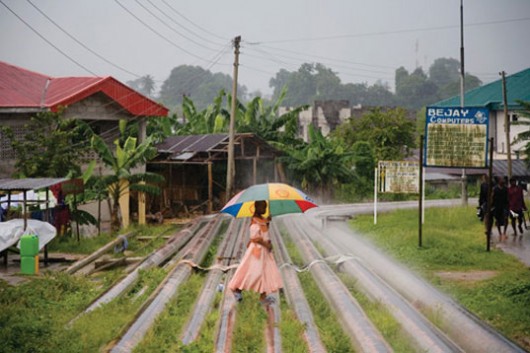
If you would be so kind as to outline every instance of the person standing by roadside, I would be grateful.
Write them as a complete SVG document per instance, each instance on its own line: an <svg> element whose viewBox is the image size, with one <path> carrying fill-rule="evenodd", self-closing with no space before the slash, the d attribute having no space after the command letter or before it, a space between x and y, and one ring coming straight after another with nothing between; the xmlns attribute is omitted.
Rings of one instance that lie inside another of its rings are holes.
<svg viewBox="0 0 530 353"><path fill-rule="evenodd" d="M516 218L518 222L518 228L521 236L523 233L523 227L522 229L524 213L523 212L527 210L524 199L523 190L518 184L517 186L517 181L515 177L510 177L510 185L508 189L508 193L509 211L511 223L514 233L514 239L517 235L516 224Z"/></svg>
<svg viewBox="0 0 530 353"><path fill-rule="evenodd" d="M481 178L478 206L477 209L478 209L477 214L481 222L482 221L483 221L486 213L487 207L488 190L489 186L487 174L483 174Z"/></svg>
<svg viewBox="0 0 530 353"><path fill-rule="evenodd" d="M501 242L506 239L506 227L504 228L504 232L502 232L502 228L506 225L507 220L508 206L508 192L505 186L505 182L504 177L499 176L497 179L497 185L493 188L493 192L492 213L499 235L499 241Z"/></svg>

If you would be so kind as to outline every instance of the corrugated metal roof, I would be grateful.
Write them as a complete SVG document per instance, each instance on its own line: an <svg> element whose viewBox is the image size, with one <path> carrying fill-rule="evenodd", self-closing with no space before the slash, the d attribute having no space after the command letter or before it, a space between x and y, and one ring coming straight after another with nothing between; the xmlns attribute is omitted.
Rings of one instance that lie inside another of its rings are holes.
<svg viewBox="0 0 530 353"><path fill-rule="evenodd" d="M215 148L224 141L228 141L228 134L206 134L204 135L172 136L168 137L161 143L157 145L158 151L160 152L176 154L184 152L208 152Z"/></svg>
<svg viewBox="0 0 530 353"><path fill-rule="evenodd" d="M139 116L167 116L168 109L156 102L142 95L111 77L71 77L55 78L31 71L0 61L0 108L45 108L55 111L61 106L66 106L79 101L98 92L102 92L115 101L132 115Z"/></svg>
<svg viewBox="0 0 530 353"><path fill-rule="evenodd" d="M512 175L518 178L530 179L530 170L527 166L525 160L517 159L512 161ZM493 165L492 172L494 176L508 176L508 160L494 160ZM450 168L426 167L426 173L439 173L453 175L462 175L462 168ZM470 168L466 169L466 175L480 175L484 174L488 172L488 168Z"/></svg>
<svg viewBox="0 0 530 353"><path fill-rule="evenodd" d="M25 191L42 189L48 187L55 185L67 180L69 179L64 178L36 178L14 179L9 178L5 179L0 179L0 191Z"/></svg>
<svg viewBox="0 0 530 353"><path fill-rule="evenodd" d="M503 110L502 79L493 82L466 92L464 96L465 105L471 107L484 107L493 110ZM516 102L517 100L530 101L530 68L514 74L506 76L506 86L508 106L509 109L521 109L521 106ZM460 106L460 96L456 96L433 104L433 106L446 107L451 107Z"/></svg>

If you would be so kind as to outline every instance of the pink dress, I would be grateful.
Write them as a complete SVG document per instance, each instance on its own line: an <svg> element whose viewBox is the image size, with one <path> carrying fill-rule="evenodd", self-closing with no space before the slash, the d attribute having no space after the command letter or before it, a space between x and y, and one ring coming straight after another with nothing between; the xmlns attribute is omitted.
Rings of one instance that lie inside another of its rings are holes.
<svg viewBox="0 0 530 353"><path fill-rule="evenodd" d="M252 290L256 292L269 294L283 287L283 284L279 270L273 256L272 252L262 245L251 240L262 237L264 241L270 240L268 231L262 231L260 225L253 220L250 229L250 243L237 269L229 283L228 286L233 292L238 289L243 290Z"/></svg>

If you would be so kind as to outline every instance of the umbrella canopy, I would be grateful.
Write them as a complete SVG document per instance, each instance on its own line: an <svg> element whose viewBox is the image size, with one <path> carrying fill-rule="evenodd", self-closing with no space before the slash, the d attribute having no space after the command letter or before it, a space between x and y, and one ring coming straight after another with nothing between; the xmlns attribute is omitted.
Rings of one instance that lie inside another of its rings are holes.
<svg viewBox="0 0 530 353"><path fill-rule="evenodd" d="M265 200L268 204L268 211L266 215L276 216L284 214L295 213L302 213L310 209L318 206L303 192L289 185L281 183L267 183L254 185L240 192L231 199L223 208L221 212L226 213L238 218L247 217L252 217L254 213L254 202L258 200Z"/></svg>

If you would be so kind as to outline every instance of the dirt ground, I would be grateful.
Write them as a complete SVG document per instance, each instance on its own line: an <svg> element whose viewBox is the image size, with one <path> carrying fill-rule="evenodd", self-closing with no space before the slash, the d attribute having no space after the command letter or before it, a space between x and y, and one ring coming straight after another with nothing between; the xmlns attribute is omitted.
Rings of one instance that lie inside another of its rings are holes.
<svg viewBox="0 0 530 353"><path fill-rule="evenodd" d="M435 274L441 278L450 280L459 281L474 282L488 279L493 277L497 275L497 271L467 271L465 272L438 272Z"/></svg>

